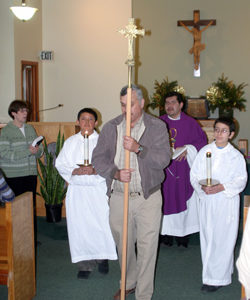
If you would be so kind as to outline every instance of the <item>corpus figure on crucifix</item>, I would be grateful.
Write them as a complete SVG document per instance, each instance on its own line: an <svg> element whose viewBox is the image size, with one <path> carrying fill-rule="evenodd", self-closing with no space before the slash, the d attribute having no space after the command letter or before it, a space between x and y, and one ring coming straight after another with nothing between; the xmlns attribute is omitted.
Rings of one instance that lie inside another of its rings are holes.
<svg viewBox="0 0 250 300"><path fill-rule="evenodd" d="M200 20L200 11L195 9L194 14L194 20L192 21L178 21L178 26L182 26L183 27L189 32L193 35L194 41L193 46L189 51L189 53L194 55L194 67L197 71L199 69L200 59L200 52L205 49L205 44L201 44L201 40L202 34L208 27L212 25L216 25L216 20ZM203 26L206 25L203 29L200 30L200 26ZM186 26L194 26L192 27L194 28L190 29Z"/></svg>

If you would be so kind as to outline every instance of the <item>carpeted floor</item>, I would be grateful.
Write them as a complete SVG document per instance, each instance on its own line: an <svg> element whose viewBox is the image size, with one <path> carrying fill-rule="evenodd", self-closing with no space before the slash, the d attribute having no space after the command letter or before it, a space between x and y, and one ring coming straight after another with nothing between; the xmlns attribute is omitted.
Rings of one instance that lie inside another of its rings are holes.
<svg viewBox="0 0 250 300"><path fill-rule="evenodd" d="M101 275L96 269L87 280L80 280L76 278L77 272L76 266L71 263L67 236L66 223L64 218L61 223L53 224L47 223L45 218L38 218L38 239L41 243L37 249L37 291L35 300L106 300L113 299L113 295L119 287L120 271L118 261L110 261L110 272L106 275ZM160 246L155 279L155 291L152 300L204 300L240 300L241 287L237 279L237 271L235 270L233 278L233 282L230 286L222 288L214 293L208 294L204 294L200 291L201 283L201 262L199 242L199 236L196 234L191 237L189 248L185 249L176 245L170 248L163 245ZM7 288L0 285L0 300L7 300ZM239 246L239 241L236 248L236 257L238 256ZM130 300L134 299L134 294L126 298Z"/></svg>

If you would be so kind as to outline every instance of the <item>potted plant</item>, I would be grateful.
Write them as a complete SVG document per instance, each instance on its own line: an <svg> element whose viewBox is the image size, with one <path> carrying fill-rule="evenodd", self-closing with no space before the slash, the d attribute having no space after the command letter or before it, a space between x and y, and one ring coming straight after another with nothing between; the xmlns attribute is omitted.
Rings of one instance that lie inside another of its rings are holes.
<svg viewBox="0 0 250 300"><path fill-rule="evenodd" d="M162 83L159 83L156 79L155 81L155 85L154 87L155 91L152 97L150 97L151 102L146 106L154 109L158 107L159 107L159 114L161 115L165 114L165 108L164 110L166 96L168 93L173 92L173 91L178 92L184 95L185 93L185 91L183 87L178 85L178 82L176 81L171 81L170 83L167 76L166 79L163 80Z"/></svg>
<svg viewBox="0 0 250 300"><path fill-rule="evenodd" d="M40 182L40 192L45 202L46 212L46 220L49 222L59 222L61 219L61 215L63 200L66 194L67 188L66 184L64 180L60 175L55 167L55 160L63 146L64 142L64 134L61 138L60 130L57 137L55 151L49 151L46 139L44 139L44 162L40 159L38 159L39 167L40 167L40 171L38 175Z"/></svg>
<svg viewBox="0 0 250 300"><path fill-rule="evenodd" d="M245 111L245 105L246 99L243 98L244 92L244 88L248 84L242 83L237 86L231 81L228 80L228 77L225 77L223 73L218 79L217 82L214 82L211 87L207 90L206 95L209 105L210 110L213 112L217 107L219 110L219 116L233 117L233 109L238 109L241 111Z"/></svg>

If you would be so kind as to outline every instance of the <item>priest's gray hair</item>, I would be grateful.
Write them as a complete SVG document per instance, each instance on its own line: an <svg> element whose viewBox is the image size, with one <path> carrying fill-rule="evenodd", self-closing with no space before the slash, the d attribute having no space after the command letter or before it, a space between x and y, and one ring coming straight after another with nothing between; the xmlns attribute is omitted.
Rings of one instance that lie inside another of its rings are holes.
<svg viewBox="0 0 250 300"><path fill-rule="evenodd" d="M133 84L131 85L132 91L135 91L136 93L137 98L140 104L142 99L143 99L143 95L142 91L139 86ZM124 86L121 90L120 93L120 97L127 95L127 90L128 86Z"/></svg>

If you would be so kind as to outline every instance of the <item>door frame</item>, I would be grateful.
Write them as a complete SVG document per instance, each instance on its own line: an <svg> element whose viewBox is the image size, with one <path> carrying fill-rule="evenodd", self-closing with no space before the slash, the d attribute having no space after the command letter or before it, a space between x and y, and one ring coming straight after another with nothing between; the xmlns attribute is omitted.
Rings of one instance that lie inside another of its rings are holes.
<svg viewBox="0 0 250 300"><path fill-rule="evenodd" d="M40 119L39 114L39 88L38 67L38 62L28 61L21 60L21 81L22 99L27 102L27 98L30 96L31 100L31 105L30 110L29 121L35 121L39 122ZM31 71L32 81L32 86L30 86L30 82L26 80L26 95L24 95L24 78L23 74L25 70L26 67L30 67ZM28 93L31 92L31 95Z"/></svg>

